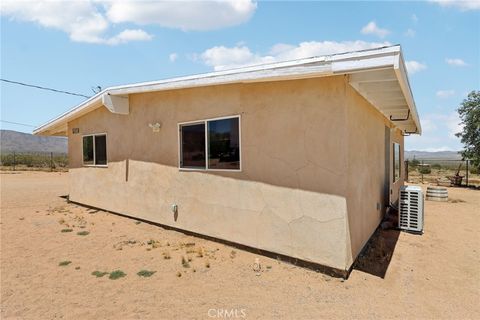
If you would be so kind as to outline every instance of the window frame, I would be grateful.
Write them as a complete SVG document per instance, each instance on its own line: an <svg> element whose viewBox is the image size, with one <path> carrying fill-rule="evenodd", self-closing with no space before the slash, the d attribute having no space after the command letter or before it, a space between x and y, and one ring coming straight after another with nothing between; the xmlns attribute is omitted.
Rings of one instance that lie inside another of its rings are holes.
<svg viewBox="0 0 480 320"><path fill-rule="evenodd" d="M102 133L98 133L86 134L82 135L81 151L82 157L82 165L85 167L101 167L105 168L108 167L108 154L107 141L108 141L106 132ZM95 136L105 136L105 145L107 149L106 152L106 164L95 164L96 160L95 140ZM93 138L93 164L86 164L84 163L83 152L83 141L84 137L88 137L90 136L94 137Z"/></svg>
<svg viewBox="0 0 480 320"><path fill-rule="evenodd" d="M401 180L402 170L402 164L401 151L401 147L400 143L394 142L392 143L393 155L393 183L395 183ZM395 156L397 152L398 151L398 177L396 175L396 161ZM396 151L396 146L398 146L398 150L397 150Z"/></svg>
<svg viewBox="0 0 480 320"><path fill-rule="evenodd" d="M184 122L177 123L178 143L178 165L179 171L196 171L229 172L242 172L242 144L241 115L233 115L229 116L225 116ZM208 134L208 122L211 121L233 119L237 118L239 123L238 125L239 143L239 169L215 169L209 168L209 160L208 149L209 145ZM198 124L203 124L205 128L205 168L185 168L181 166L182 154L182 141L181 130L182 126L189 125L195 125Z"/></svg>

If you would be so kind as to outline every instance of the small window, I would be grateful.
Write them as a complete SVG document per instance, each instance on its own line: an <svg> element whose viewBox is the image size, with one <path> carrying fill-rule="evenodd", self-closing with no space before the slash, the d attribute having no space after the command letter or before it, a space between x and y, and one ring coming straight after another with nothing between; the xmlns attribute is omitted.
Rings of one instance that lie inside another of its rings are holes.
<svg viewBox="0 0 480 320"><path fill-rule="evenodd" d="M395 183L398 179L399 180L401 173L401 168L400 149L400 145L397 143L393 143L393 180Z"/></svg>
<svg viewBox="0 0 480 320"><path fill-rule="evenodd" d="M84 136L83 139L83 164L86 165L93 165L94 163L94 151L93 140L93 136Z"/></svg>
<svg viewBox="0 0 480 320"><path fill-rule="evenodd" d="M204 122L200 124L184 125L181 128L181 151L182 156L181 161L181 168L205 168L206 163L205 150L205 127Z"/></svg>
<svg viewBox="0 0 480 320"><path fill-rule="evenodd" d="M106 135L95 135L95 165L107 165Z"/></svg>
<svg viewBox="0 0 480 320"><path fill-rule="evenodd" d="M208 146L208 169L225 169L238 170L240 169L239 128L239 118L230 118L232 119L227 119L208 121L208 139L209 137Z"/></svg>
<svg viewBox="0 0 480 320"><path fill-rule="evenodd" d="M83 137L83 165L107 165L107 157L106 138L106 134L98 134L96 135L89 135Z"/></svg>
<svg viewBox="0 0 480 320"><path fill-rule="evenodd" d="M226 170L240 170L240 121L239 117L206 120L199 122L184 124L180 124L180 168L191 169Z"/></svg>

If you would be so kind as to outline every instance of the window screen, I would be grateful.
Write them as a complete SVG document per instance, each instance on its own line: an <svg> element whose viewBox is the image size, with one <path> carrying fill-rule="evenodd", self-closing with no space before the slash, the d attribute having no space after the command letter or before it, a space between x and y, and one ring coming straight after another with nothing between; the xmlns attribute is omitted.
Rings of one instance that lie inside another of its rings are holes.
<svg viewBox="0 0 480 320"><path fill-rule="evenodd" d="M213 120L208 122L208 169L240 169L239 130L239 118L230 118L232 119Z"/></svg>
<svg viewBox="0 0 480 320"><path fill-rule="evenodd" d="M87 165L91 165L94 164L94 153L93 140L93 136L84 136L83 139L83 164Z"/></svg>
<svg viewBox="0 0 480 320"><path fill-rule="evenodd" d="M206 164L205 149L205 123L200 124L184 125L181 126L181 168L205 168Z"/></svg>
<svg viewBox="0 0 480 320"><path fill-rule="evenodd" d="M107 160L106 139L106 135L95 135L95 165L105 165L107 164Z"/></svg>

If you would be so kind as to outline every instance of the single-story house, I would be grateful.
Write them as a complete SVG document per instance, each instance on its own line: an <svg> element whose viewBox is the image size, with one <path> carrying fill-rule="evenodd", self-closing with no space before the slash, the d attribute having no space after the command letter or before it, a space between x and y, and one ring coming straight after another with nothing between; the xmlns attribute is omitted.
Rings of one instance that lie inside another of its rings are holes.
<svg viewBox="0 0 480 320"><path fill-rule="evenodd" d="M346 273L381 221L387 206L398 201L399 188L404 184L403 148L405 135L422 133L400 45L386 47L254 66L190 76L107 88L65 113L34 130L36 135L59 135L68 137L69 165L69 197L71 201L199 234L325 266Z"/></svg>

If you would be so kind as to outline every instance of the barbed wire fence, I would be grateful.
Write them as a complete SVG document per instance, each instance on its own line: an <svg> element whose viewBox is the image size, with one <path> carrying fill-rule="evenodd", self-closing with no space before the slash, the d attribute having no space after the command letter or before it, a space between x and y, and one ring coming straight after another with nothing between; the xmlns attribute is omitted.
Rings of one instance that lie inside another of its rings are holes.
<svg viewBox="0 0 480 320"><path fill-rule="evenodd" d="M444 186L456 186L463 187L480 186L480 177L478 168L472 166L471 160L457 160L435 159L410 159L405 161L406 175L406 181L413 183L426 183Z"/></svg>
<svg viewBox="0 0 480 320"><path fill-rule="evenodd" d="M0 156L0 166L2 170L21 171L31 170L46 171L68 171L68 156L66 153L44 152L21 152L13 151L11 152L2 152Z"/></svg>

